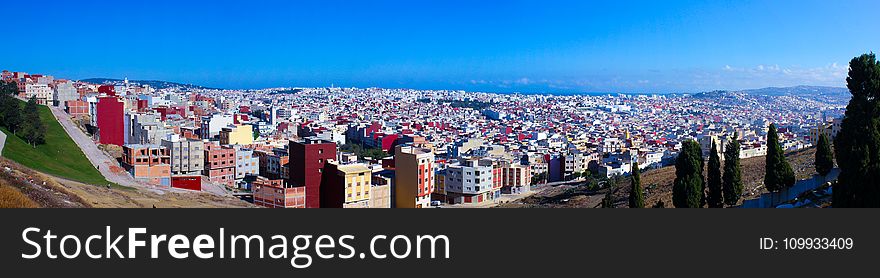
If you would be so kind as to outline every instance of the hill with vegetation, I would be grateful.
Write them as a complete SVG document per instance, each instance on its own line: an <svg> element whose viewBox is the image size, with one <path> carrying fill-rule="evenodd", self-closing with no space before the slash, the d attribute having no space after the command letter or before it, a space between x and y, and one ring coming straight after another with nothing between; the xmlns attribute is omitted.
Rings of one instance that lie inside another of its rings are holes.
<svg viewBox="0 0 880 278"><path fill-rule="evenodd" d="M191 84L187 84L174 82L155 80L129 80L129 84L147 85L153 88L159 89L174 88L187 90L200 89L214 89L207 87ZM124 80L119 79L101 78L91 78L85 79L79 81L95 84L105 84L120 85L124 84Z"/></svg>
<svg viewBox="0 0 880 278"><path fill-rule="evenodd" d="M47 106L38 106L39 117L45 127L44 143L34 146L21 137L15 135L4 127L0 128L7 136L2 156L34 170L76 181L96 185L107 185L107 180L92 165L81 150L68 135L52 114ZM17 100L23 106L23 101Z"/></svg>

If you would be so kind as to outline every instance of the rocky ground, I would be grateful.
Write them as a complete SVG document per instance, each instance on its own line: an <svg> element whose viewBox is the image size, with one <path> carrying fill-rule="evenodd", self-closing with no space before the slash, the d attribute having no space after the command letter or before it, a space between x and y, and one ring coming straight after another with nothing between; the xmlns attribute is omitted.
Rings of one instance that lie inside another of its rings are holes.
<svg viewBox="0 0 880 278"><path fill-rule="evenodd" d="M60 208L82 208L86 207L107 208L180 208L223 207L255 207L251 204L231 196L219 196L215 194L177 190L153 190L125 187L111 187L91 185L81 183L43 174L24 167L4 158L0 158L0 182L14 186L41 207Z"/></svg>

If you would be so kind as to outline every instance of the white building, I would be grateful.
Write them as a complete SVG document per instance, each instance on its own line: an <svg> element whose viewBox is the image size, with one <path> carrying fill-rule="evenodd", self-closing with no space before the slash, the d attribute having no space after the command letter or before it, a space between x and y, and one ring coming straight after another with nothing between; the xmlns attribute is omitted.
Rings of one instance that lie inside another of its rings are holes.
<svg viewBox="0 0 880 278"><path fill-rule="evenodd" d="M35 98L38 104L47 105L51 105L54 100L54 90L46 84L38 84L30 83L25 85L25 95L27 99Z"/></svg>
<svg viewBox="0 0 880 278"><path fill-rule="evenodd" d="M447 202L454 204L459 203L479 203L493 200L499 197L501 193L500 188L495 188L495 179L500 177L494 177L492 161L488 160L467 160L461 164L447 166L445 178L445 186L447 197Z"/></svg>
<svg viewBox="0 0 880 278"><path fill-rule="evenodd" d="M234 120L232 115L222 114L216 114L214 115L202 117L201 129L202 131L202 138L207 139L212 138L219 135L219 133L223 128L233 124Z"/></svg>

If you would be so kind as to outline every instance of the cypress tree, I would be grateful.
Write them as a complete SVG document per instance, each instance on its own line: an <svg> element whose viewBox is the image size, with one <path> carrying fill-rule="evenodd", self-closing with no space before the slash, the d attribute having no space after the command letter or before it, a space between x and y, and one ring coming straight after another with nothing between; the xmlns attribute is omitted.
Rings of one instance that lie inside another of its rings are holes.
<svg viewBox="0 0 880 278"><path fill-rule="evenodd" d="M644 191L641 185L639 169L638 162L634 162L632 167L631 184L631 188L629 198L629 208L645 208Z"/></svg>
<svg viewBox="0 0 880 278"><path fill-rule="evenodd" d="M767 150L764 182L769 192L775 192L791 186L796 182L793 170L785 158L783 149L779 142L777 130L775 124L771 124L768 131L767 138Z"/></svg>
<svg viewBox="0 0 880 278"><path fill-rule="evenodd" d="M682 143L682 149L676 160L676 178L673 185L673 205L678 208L695 208L702 207L705 201L703 173L702 175L703 165L702 152L699 144L695 141L691 140L687 140Z"/></svg>
<svg viewBox="0 0 880 278"><path fill-rule="evenodd" d="M717 146L713 139L711 146L710 156L708 163L707 186L708 190L707 203L710 208L719 208L723 207L722 176L721 164Z"/></svg>
<svg viewBox="0 0 880 278"><path fill-rule="evenodd" d="M815 155L815 167L818 174L822 176L826 176L834 167L833 154L829 141L827 137L824 133L821 133L818 140L817 145L817 149Z"/></svg>
<svg viewBox="0 0 880 278"><path fill-rule="evenodd" d="M730 206L736 205L741 197L743 190L743 186L741 174L740 153L740 146L737 135L734 135L733 139L728 142L724 152L724 168L722 180L724 185L722 186L724 203Z"/></svg>
<svg viewBox="0 0 880 278"><path fill-rule="evenodd" d="M869 53L853 58L850 63L847 80L847 86L852 96L847 108L840 130L835 139L834 144L838 166L841 170L837 183L833 189L833 207L880 207L880 66L874 53Z"/></svg>
<svg viewBox="0 0 880 278"><path fill-rule="evenodd" d="M614 179L609 179L608 182L608 190L602 201L601 206L602 204L602 208L614 208L614 200L613 193L615 189L616 185L614 181Z"/></svg>

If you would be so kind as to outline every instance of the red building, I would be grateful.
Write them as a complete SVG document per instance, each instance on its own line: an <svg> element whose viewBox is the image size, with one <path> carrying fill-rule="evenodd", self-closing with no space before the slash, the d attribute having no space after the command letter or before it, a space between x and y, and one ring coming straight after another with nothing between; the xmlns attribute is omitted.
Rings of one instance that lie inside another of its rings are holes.
<svg viewBox="0 0 880 278"><path fill-rule="evenodd" d="M116 96L115 87L112 85L103 85L98 88L98 93L101 94L105 94L108 96Z"/></svg>
<svg viewBox="0 0 880 278"><path fill-rule="evenodd" d="M205 156L204 170L204 174L211 182L224 185L230 187L234 186L235 176L235 167L236 163L235 158L235 149L231 147L226 147L220 146L212 142L210 143L205 143L204 158Z"/></svg>
<svg viewBox="0 0 880 278"><path fill-rule="evenodd" d="M201 180L202 176L171 176L171 187L181 189L192 190L197 191L201 191Z"/></svg>
<svg viewBox="0 0 880 278"><path fill-rule="evenodd" d="M289 165L289 184L293 187L305 187L306 195L306 207L311 208L320 208L320 189L323 172L328 161L336 159L336 144L332 142L311 138L307 138L302 142L290 141L289 153L290 160Z"/></svg>
<svg viewBox="0 0 880 278"><path fill-rule="evenodd" d="M179 115L184 118L186 118L187 113L187 108L183 106L175 106L174 107L162 106L152 109L160 113L162 121L165 121L168 115Z"/></svg>
<svg viewBox="0 0 880 278"><path fill-rule="evenodd" d="M96 107L96 119L99 137L99 143L104 144L109 144L121 146L124 145L124 102L117 98L112 96L108 97L99 97Z"/></svg>
<svg viewBox="0 0 880 278"><path fill-rule="evenodd" d="M140 112L144 112L149 109L149 104L147 100L138 100L137 103L137 110Z"/></svg>

